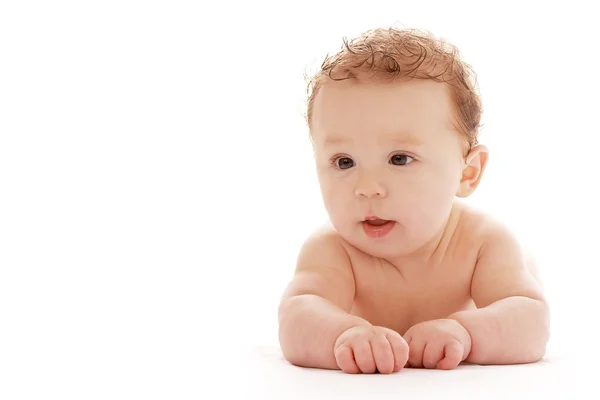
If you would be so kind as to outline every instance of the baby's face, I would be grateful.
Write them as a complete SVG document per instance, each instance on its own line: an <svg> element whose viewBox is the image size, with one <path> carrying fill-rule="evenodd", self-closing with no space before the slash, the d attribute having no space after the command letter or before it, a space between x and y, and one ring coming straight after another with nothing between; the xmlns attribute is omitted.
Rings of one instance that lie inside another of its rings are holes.
<svg viewBox="0 0 600 400"><path fill-rule="evenodd" d="M449 215L461 178L464 166L464 139L452 129L451 118L452 112L450 100L445 84L415 79L407 82L362 84L352 81L329 82L321 88L315 99L312 118L312 132L318 177L325 206L334 227L350 243L368 253L380 257L390 257L406 255L420 248L439 234ZM364 222L369 215L392 221L382 227L374 227Z"/></svg>

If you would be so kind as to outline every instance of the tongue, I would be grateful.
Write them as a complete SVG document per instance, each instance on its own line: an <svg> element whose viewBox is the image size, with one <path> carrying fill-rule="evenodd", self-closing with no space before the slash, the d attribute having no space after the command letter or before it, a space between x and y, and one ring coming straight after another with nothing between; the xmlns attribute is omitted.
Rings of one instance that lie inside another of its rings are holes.
<svg viewBox="0 0 600 400"><path fill-rule="evenodd" d="M375 220L370 220L366 221L368 224L376 226L380 226L385 224L389 222L388 220L384 220L379 219Z"/></svg>

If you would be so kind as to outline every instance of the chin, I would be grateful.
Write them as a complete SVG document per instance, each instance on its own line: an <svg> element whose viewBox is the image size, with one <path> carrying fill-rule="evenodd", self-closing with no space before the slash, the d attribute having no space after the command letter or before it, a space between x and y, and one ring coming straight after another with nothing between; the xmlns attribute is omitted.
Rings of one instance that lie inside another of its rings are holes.
<svg viewBox="0 0 600 400"><path fill-rule="evenodd" d="M369 255L380 258L393 258L402 254L406 250L397 245L403 241L399 239L397 235L390 235L383 238L371 238L366 236L361 227L357 230L350 230L338 231L344 240L357 249Z"/></svg>

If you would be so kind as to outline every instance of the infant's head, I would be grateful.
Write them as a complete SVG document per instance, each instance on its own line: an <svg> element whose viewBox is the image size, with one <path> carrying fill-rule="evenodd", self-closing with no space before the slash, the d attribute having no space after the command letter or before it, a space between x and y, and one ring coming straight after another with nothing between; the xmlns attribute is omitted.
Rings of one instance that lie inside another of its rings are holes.
<svg viewBox="0 0 600 400"><path fill-rule="evenodd" d="M391 257L410 254L433 240L440 233L449 217L455 196L466 197L477 187L487 160L487 150L477 142L481 113L481 101L475 89L475 76L468 65L461 61L455 47L436 39L428 33L414 30L380 29L371 31L351 41L345 41L341 51L325 60L320 70L310 81L307 117L323 199L332 224L343 237L358 248L379 257ZM392 222L380 227L364 222L370 215Z"/></svg>

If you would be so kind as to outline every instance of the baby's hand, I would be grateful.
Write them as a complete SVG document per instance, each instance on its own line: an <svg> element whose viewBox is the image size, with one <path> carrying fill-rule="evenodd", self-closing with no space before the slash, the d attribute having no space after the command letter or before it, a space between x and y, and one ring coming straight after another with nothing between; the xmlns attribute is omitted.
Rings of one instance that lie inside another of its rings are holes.
<svg viewBox="0 0 600 400"><path fill-rule="evenodd" d="M401 335L390 329L377 326L357 326L344 331L335 342L334 351L335 358L340 369L346 373L374 373L378 371L383 374L387 374L398 371L404 367L408 359L408 345Z"/></svg>
<svg viewBox="0 0 600 400"><path fill-rule="evenodd" d="M459 363L468 357L471 347L471 338L468 332L458 321L450 319L438 319L429 321L422 322L413 326L405 333L404 338L408 344L410 349L410 353L407 366L419 368L423 367L428 368L451 369L455 368Z"/></svg>

